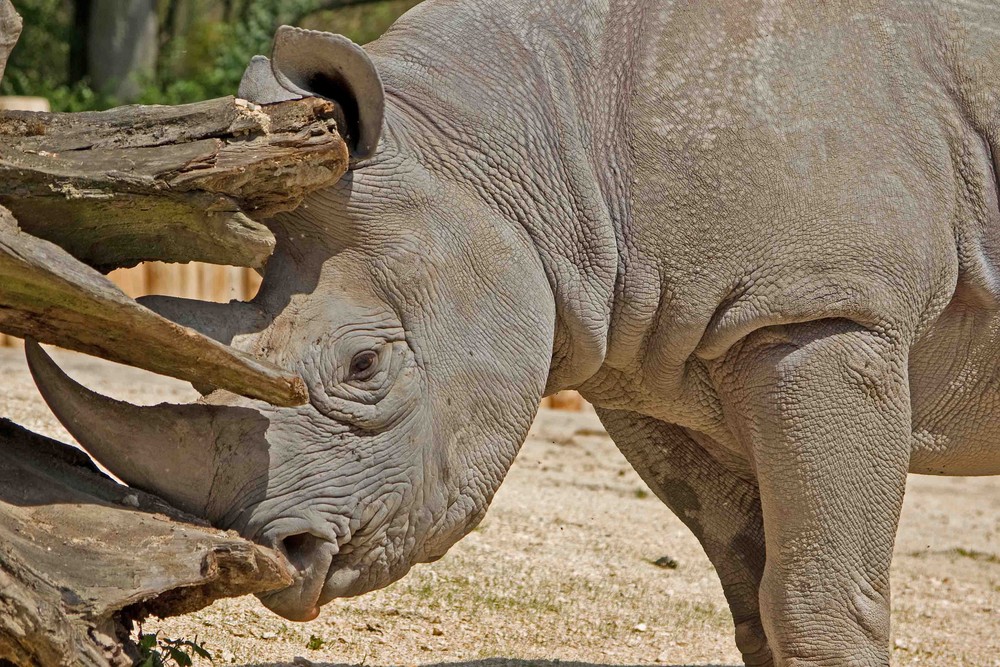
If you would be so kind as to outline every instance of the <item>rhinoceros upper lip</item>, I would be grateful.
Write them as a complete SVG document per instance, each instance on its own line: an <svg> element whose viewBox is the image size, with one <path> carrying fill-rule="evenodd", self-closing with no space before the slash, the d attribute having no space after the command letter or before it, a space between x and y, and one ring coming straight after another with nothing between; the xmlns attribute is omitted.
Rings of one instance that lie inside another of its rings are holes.
<svg viewBox="0 0 1000 667"><path fill-rule="evenodd" d="M331 566L339 548L336 543L325 541L314 550L307 566L296 569L293 575L294 583L287 588L260 595L259 598L264 605L272 611L290 620L305 621L314 619L319 613L320 606L326 601L321 599L331 571Z"/></svg>

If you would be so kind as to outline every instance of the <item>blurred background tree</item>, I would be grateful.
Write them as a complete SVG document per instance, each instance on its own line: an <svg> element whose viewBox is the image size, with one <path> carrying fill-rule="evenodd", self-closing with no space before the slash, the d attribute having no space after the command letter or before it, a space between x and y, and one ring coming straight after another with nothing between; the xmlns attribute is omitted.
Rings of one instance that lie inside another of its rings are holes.
<svg viewBox="0 0 1000 667"><path fill-rule="evenodd" d="M420 0L13 0L24 21L24 29L0 85L0 95L22 95L47 97L57 112L101 109L123 103L176 104L235 94L244 68L254 54L268 54L274 30L283 23L344 34L361 44L373 40Z"/></svg>

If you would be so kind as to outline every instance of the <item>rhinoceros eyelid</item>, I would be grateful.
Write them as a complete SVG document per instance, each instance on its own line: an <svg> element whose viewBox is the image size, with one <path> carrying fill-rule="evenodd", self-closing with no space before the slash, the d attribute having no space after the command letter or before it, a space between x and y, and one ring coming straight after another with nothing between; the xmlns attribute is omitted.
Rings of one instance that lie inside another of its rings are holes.
<svg viewBox="0 0 1000 667"><path fill-rule="evenodd" d="M378 400L388 389L391 384L391 373L394 357L393 344L383 340L373 342L369 340L365 346L356 348L350 356L342 357L340 379L341 388L357 399L362 395L366 396L361 402L367 403Z"/></svg>
<svg viewBox="0 0 1000 667"><path fill-rule="evenodd" d="M379 360L379 353L375 350L364 350L355 354L350 363L347 379L349 381L362 381L370 379L378 370Z"/></svg>

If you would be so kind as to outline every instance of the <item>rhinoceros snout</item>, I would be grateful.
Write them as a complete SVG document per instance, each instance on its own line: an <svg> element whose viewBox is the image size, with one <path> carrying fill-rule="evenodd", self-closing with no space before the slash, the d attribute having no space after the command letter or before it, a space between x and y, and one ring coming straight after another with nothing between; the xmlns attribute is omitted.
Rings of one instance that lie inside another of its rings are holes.
<svg viewBox="0 0 1000 667"><path fill-rule="evenodd" d="M337 543L306 532L278 536L272 540L272 546L283 554L294 569L294 583L288 588L260 595L259 599L267 608L285 618L296 621L310 621L319 614L320 606L328 600L323 594L330 574L331 566L339 550Z"/></svg>

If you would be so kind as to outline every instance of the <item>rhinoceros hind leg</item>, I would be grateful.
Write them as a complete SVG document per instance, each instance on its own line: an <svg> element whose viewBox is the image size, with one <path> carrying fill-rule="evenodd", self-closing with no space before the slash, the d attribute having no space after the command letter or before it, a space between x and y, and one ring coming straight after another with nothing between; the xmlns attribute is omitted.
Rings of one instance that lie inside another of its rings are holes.
<svg viewBox="0 0 1000 667"><path fill-rule="evenodd" d="M695 533L719 575L734 619L736 642L746 664L752 667L768 667L773 664L771 653L761 622L759 603L759 585L765 562L763 526L757 489L753 484L731 473L713 458L680 427L628 411L597 409L602 421L616 444L643 479L657 495Z"/></svg>

